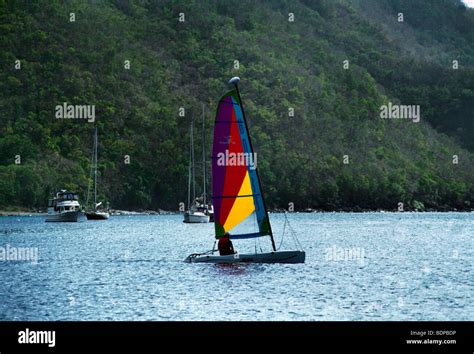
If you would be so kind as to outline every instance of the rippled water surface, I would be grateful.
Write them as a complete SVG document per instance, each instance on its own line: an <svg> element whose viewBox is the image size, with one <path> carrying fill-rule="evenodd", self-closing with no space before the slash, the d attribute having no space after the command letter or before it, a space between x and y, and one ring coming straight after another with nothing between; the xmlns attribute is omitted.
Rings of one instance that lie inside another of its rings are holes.
<svg viewBox="0 0 474 354"><path fill-rule="evenodd" d="M266 265L248 264L236 265L186 264L182 261L188 254L213 248L213 224L191 225L182 223L181 215L131 216L116 216L107 221L87 221L76 223L44 223L44 217L0 217L0 247L37 247L39 262L0 260L0 320L474 320L474 213L317 213L312 214L290 214L288 218L306 252L306 263L294 265ZM269 239L239 240L233 244L242 252L269 249ZM280 244L284 221L284 214L270 214L278 246ZM296 247L290 235L286 233L282 249L292 249Z"/></svg>

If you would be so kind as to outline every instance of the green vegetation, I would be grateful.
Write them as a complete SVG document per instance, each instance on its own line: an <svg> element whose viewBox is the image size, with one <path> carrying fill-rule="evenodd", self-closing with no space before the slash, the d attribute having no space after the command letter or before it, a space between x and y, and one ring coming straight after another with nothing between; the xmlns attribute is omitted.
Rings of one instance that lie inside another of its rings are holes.
<svg viewBox="0 0 474 354"><path fill-rule="evenodd" d="M91 3L80 1L0 1L0 209L44 207L51 193L65 187L86 195L94 125L83 119L55 119L55 106L62 103L95 105L99 132L100 194L116 208L139 209L177 209L179 201L186 201L189 129L191 117L200 120L201 102L208 106L206 118L208 152L217 100L225 92L227 79L238 74L241 78L241 90L269 207L286 208L291 201L297 209L396 209L401 201L407 209L470 209L474 207L474 11L466 9L459 0L412 1L408 0L232 1L100 1ZM421 106L421 122L380 119L380 106L389 102ZM186 117L179 117L180 106L186 109ZM398 13L404 13L404 23L397 22ZM21 70L15 70L15 60L21 60ZM349 70L343 70L343 60L349 60ZM453 70L453 60L459 60L459 70ZM21 164L15 164L15 155L21 155ZM124 155L130 155L130 164L124 164ZM124 69L125 60L130 60L130 70ZM453 165L453 155L458 155L459 163ZM294 22L288 21L289 13L294 13ZM75 22L70 22L70 13L75 13ZM179 22L180 13L184 13L185 22ZM294 108L294 117L288 115L289 108ZM233 67L238 59L239 69Z"/></svg>

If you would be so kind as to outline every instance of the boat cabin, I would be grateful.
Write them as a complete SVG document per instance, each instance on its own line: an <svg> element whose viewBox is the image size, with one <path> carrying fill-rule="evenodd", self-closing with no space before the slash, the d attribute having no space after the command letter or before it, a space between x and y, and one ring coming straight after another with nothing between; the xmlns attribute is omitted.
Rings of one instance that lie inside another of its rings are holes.
<svg viewBox="0 0 474 354"><path fill-rule="evenodd" d="M78 198L78 195L75 193L66 191L62 191L57 193L55 199L59 200L57 201L61 201L72 200L70 201L76 200L77 202Z"/></svg>
<svg viewBox="0 0 474 354"><path fill-rule="evenodd" d="M73 192L70 192L66 190L62 190L56 193L56 196L52 199L48 199L48 209L52 208L55 212L61 212L59 213L70 211L80 211L80 206L78 202L79 199L77 194Z"/></svg>

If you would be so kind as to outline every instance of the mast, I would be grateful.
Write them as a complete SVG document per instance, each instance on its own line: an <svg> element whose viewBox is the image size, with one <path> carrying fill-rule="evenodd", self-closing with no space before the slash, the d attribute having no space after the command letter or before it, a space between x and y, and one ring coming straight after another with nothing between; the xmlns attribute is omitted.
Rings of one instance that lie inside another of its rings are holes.
<svg viewBox="0 0 474 354"><path fill-rule="evenodd" d="M96 210L97 206L97 157L98 141L97 126L96 124L95 130L94 149L94 163L93 161L94 167L94 210Z"/></svg>
<svg viewBox="0 0 474 354"><path fill-rule="evenodd" d="M196 198L195 187L195 167L194 148L193 128L194 122L194 117L192 117L191 128L191 150L192 170L192 175L193 199L193 203Z"/></svg>
<svg viewBox="0 0 474 354"><path fill-rule="evenodd" d="M242 101L238 87L239 78L235 77L230 80L229 83L234 85L239 99L239 103L242 113L249 142L250 146L251 152L254 153L254 151L248 126L246 117L243 106ZM268 220L269 232L271 240L273 251L276 251L276 248L272 230L267 208L262 187L261 181L257 167L255 170L260 188L265 214Z"/></svg>
<svg viewBox="0 0 474 354"><path fill-rule="evenodd" d="M90 170L88 182L88 187L87 191L86 204L85 204L88 209L90 206L91 183L93 183L94 162L95 148L95 135L94 133L93 142L93 148L90 166Z"/></svg>
<svg viewBox="0 0 474 354"><path fill-rule="evenodd" d="M192 148L192 139L191 137L192 129L190 129L190 145L189 154L190 152L188 171L188 212L190 208L191 188L191 175L192 169L191 171L192 162L192 158L191 160L192 152L191 154Z"/></svg>
<svg viewBox="0 0 474 354"><path fill-rule="evenodd" d="M205 148L205 120L204 107L204 103L202 106L202 148L203 168L203 205L206 206L206 169Z"/></svg>

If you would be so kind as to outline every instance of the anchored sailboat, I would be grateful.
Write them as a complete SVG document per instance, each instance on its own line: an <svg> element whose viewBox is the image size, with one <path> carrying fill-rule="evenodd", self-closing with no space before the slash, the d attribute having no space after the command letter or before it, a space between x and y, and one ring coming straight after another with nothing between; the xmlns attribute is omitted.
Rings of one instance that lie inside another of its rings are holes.
<svg viewBox="0 0 474 354"><path fill-rule="evenodd" d="M235 87L223 96L219 101L215 123L212 157L212 178L215 233L215 238L245 239L269 236L272 248L272 252L242 254L218 255L214 249L205 253L197 254L192 254L184 260L188 262L229 263L246 262L267 263L305 263L305 251L277 251L266 206L263 196L254 153L238 87L239 77L234 77L228 82Z"/></svg>
<svg viewBox="0 0 474 354"><path fill-rule="evenodd" d="M207 168L205 142L205 122L204 103L202 109L202 153L203 175L203 201L202 205L204 213L210 217L209 221L212 222L214 221L214 215L213 206L211 202L207 200L207 172L206 174Z"/></svg>
<svg viewBox="0 0 474 354"><path fill-rule="evenodd" d="M105 220L109 218L109 213L104 210L99 208L102 204L102 202L97 203L97 174L98 140L98 136L97 127L96 125L95 130L93 148L93 153L91 171L91 175L93 175L93 204L92 209L85 212L85 214L88 220ZM89 205L89 199L90 189L89 187L88 192L86 205L90 206Z"/></svg>
<svg viewBox="0 0 474 354"><path fill-rule="evenodd" d="M206 187L205 160L203 163L203 169L204 174L203 183L203 194L202 198L196 198L195 168L194 149L194 119L191 123L190 132L190 157L189 168L188 191L188 210L184 214L184 218L183 222L188 223L208 223L210 220L210 216L206 213L207 209L206 202ZM191 186L192 190L193 197L191 203Z"/></svg>

